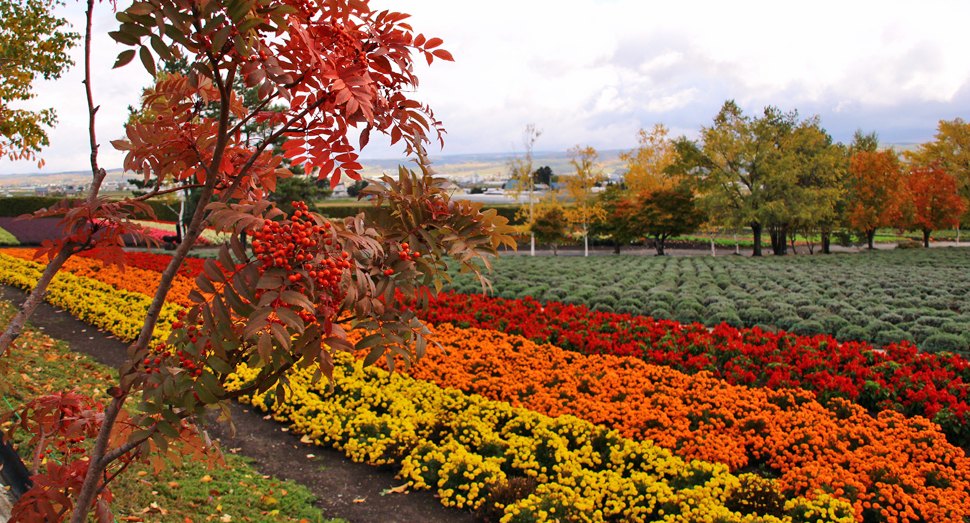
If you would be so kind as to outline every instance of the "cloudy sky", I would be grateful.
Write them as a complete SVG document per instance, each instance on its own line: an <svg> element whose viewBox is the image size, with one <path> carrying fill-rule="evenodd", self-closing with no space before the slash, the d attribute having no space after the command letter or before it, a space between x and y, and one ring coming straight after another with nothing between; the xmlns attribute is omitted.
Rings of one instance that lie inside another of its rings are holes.
<svg viewBox="0 0 970 523"><path fill-rule="evenodd" d="M726 99L734 99L750 115L770 104L805 117L817 114L836 141L848 142L856 128L878 132L882 143L920 143L932 138L939 119L970 118L970 32L964 27L970 16L970 1L878 2L851 0L803 2L754 1L552 0L492 0L483 4L445 0L372 0L372 7L410 13L415 30L442 39L457 61L417 67L421 85L415 97L430 104L448 131L444 150L432 149L432 154L521 153L523 128L532 122L544 132L536 144L536 151L563 151L579 143L603 150L633 148L637 130L664 122L674 134L695 137L701 126L708 125ZM122 158L107 142L121 136L127 108L151 78L136 64L112 72L110 68L120 49L104 34L117 26L107 3L102 4L97 22L95 87L102 165L119 168ZM79 66L59 81L37 85L38 98L29 107L55 107L60 124L50 133L52 146L43 153L47 172L87 169L86 111ZM402 152L373 136L364 158L396 158ZM61 13L83 31L83 14L80 2L70 0ZM2 160L0 173L37 172L35 164Z"/></svg>

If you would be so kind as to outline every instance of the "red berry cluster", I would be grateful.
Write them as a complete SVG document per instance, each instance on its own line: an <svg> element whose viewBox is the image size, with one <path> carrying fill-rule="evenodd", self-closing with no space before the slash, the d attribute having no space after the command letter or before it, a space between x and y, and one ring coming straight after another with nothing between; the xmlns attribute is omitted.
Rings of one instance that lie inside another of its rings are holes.
<svg viewBox="0 0 970 523"><path fill-rule="evenodd" d="M400 259L406 261L412 261L419 256L419 252L415 251L414 252L410 251L410 246L406 241L401 244L401 249L398 254ZM394 270L390 268L383 270L383 274L388 275L394 274Z"/></svg>
<svg viewBox="0 0 970 523"><path fill-rule="evenodd" d="M202 374L202 367L195 362L205 360L207 352L203 351L201 355L194 355L188 352L176 349L174 345L170 346L164 342L152 348L153 355L147 356L142 362L148 374L160 372L161 365L165 360L173 355L179 358L179 366L187 371L189 376L198 377ZM183 321L188 311L184 309L177 314L178 320L171 325L175 329L180 329L184 327L188 338L188 342L194 343L198 342L199 326L204 323L200 319L197 325L188 325ZM208 341L205 346L211 347Z"/></svg>
<svg viewBox="0 0 970 523"><path fill-rule="evenodd" d="M259 268L261 274L270 268L279 267L287 271L286 282L296 290L309 290L308 294L320 304L331 305L341 300L340 282L344 272L350 265L348 253L341 251L331 223L324 221L318 225L304 202L293 202L295 211L291 220L279 222L266 220L262 228L254 233L253 250L261 264ZM301 310L298 314L306 323L315 321L314 315ZM261 291L257 295L258 299L266 291Z"/></svg>
<svg viewBox="0 0 970 523"><path fill-rule="evenodd" d="M69 453L77 453L84 452L84 449L80 445L87 439L84 435L79 437L63 439L62 445L68 447L64 449L63 448L62 452ZM52 449L47 449L47 453L50 454Z"/></svg>

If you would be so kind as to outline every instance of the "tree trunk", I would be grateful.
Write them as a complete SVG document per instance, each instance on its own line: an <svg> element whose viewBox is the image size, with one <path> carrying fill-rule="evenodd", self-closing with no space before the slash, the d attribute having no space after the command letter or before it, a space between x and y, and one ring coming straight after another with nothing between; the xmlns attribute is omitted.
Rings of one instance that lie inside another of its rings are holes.
<svg viewBox="0 0 970 523"><path fill-rule="evenodd" d="M924 247L929 248L929 245L930 235L932 231L927 229L923 229L923 239Z"/></svg>
<svg viewBox="0 0 970 523"><path fill-rule="evenodd" d="M796 234L790 234L789 236L790 244L792 251L792 253L797 255L796 242Z"/></svg>
<svg viewBox="0 0 970 523"><path fill-rule="evenodd" d="M760 224L756 223L752 223L751 226L753 234L754 243L753 248L753 252L752 256L758 257L762 257L761 238L762 228Z"/></svg>
<svg viewBox="0 0 970 523"><path fill-rule="evenodd" d="M622 244L618 241L614 240L614 254L620 254L621 252L621 248Z"/></svg>
<svg viewBox="0 0 970 523"><path fill-rule="evenodd" d="M875 229L871 229L866 231L867 240L868 244L868 249L873 251L874 247L874 239Z"/></svg>
<svg viewBox="0 0 970 523"><path fill-rule="evenodd" d="M769 237L772 251L775 255L779 254L780 248L779 249L778 230L772 226L769 230Z"/></svg>
<svg viewBox="0 0 970 523"><path fill-rule="evenodd" d="M554 256L558 256L558 252L557 247L558 247L556 243L552 243L552 246L551 244L554 254Z"/></svg>
<svg viewBox="0 0 970 523"><path fill-rule="evenodd" d="M659 256L665 256L665 238L661 236L657 236L655 239L655 244L658 257Z"/></svg>
<svg viewBox="0 0 970 523"><path fill-rule="evenodd" d="M69 247L65 246L46 267L40 278L15 316L10 322L0 338L0 355L6 354L10 345L19 337L25 325L27 320L43 299L49 284L72 253Z"/></svg>
<svg viewBox="0 0 970 523"><path fill-rule="evenodd" d="M826 231L821 233L822 249L822 254L831 254L830 245L831 244L830 233Z"/></svg>

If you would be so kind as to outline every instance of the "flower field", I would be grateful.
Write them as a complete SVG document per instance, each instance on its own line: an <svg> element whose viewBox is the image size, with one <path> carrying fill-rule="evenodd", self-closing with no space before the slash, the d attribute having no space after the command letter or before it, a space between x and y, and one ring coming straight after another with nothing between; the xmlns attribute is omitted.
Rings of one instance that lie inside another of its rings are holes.
<svg viewBox="0 0 970 523"><path fill-rule="evenodd" d="M248 400L318 443L337 447L355 460L396 466L413 487L436 489L444 504L476 511L493 521L757 521L970 522L970 461L967 457L970 366L956 354L921 352L908 343L887 345L884 353L863 342L840 342L831 336L802 336L720 325L708 328L553 301L490 298L447 293L433 303L424 318L437 326L435 336L447 352L432 352L406 375L362 366L347 354L338 358L334 390L309 384L310 373L290 375L292 394L280 405L260 395ZM133 337L168 256L129 252L125 274L87 258L73 258L51 287L50 301L126 340ZM30 262L31 250L0 250L0 282L30 289L43 266ZM165 337L202 264L194 261L179 276L155 337ZM239 368L240 383L252 371Z"/></svg>
<svg viewBox="0 0 970 523"><path fill-rule="evenodd" d="M558 302L583 305L598 311L642 315L686 323L699 322L712 327L723 322L736 327L760 326L767 331L781 329L803 335L830 334L840 341L867 341L878 346L906 340L929 350L968 351L970 340L970 259L963 248L941 248L916 250L757 259L730 256L676 257L619 256L604 262L602 258L510 256L495 266L494 282L495 296L511 299L533 298L540 302ZM482 294L481 285L456 272L452 289L461 294Z"/></svg>

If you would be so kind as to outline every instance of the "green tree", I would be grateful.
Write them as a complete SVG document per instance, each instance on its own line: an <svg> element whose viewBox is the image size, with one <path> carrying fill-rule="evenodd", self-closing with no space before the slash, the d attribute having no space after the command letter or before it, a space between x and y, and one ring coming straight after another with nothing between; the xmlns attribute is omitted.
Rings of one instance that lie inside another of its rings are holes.
<svg viewBox="0 0 970 523"><path fill-rule="evenodd" d="M773 107L767 107L762 117L752 118L744 115L734 101L727 101L715 118L712 127L703 127L701 131L702 144L693 146L693 151L684 151L687 155L686 164L674 168L682 172L705 176L703 180L694 180L693 185L704 188L714 199L722 200L732 207L732 219L751 227L754 238L754 256L762 256L761 236L765 226L771 222L773 212L779 212L781 204L775 200L772 193L781 172L778 168L781 155L780 141L795 128L796 113L784 113ZM681 148L692 148L689 144L682 141Z"/></svg>
<svg viewBox="0 0 970 523"><path fill-rule="evenodd" d="M575 174L565 178L566 193L573 203L571 207L566 209L565 216L570 223L581 226L584 240L584 256L588 256L588 246L589 224L603 214L602 210L595 206L593 188L606 179L596 164L599 155L594 148L589 146L583 147L578 145L568 150L570 162L576 170Z"/></svg>
<svg viewBox="0 0 970 523"><path fill-rule="evenodd" d="M861 128L854 131L853 139L849 147L848 154L850 155L859 152L868 152L875 153L879 148L879 142L878 133L874 131L866 134Z"/></svg>
<svg viewBox="0 0 970 523"><path fill-rule="evenodd" d="M623 186L619 184L614 184L606 187L605 191L598 193L596 200L596 206L603 212L591 222L589 230L591 234L598 236L608 236L614 247L614 254L620 254L622 246L642 237L643 233L639 234L628 225L629 218L625 212L621 211L622 206L629 196L629 191Z"/></svg>
<svg viewBox="0 0 970 523"><path fill-rule="evenodd" d="M551 167L547 166L543 166L538 168L534 173L533 179L535 184L543 184L551 186L552 180L554 175Z"/></svg>
<svg viewBox="0 0 970 523"><path fill-rule="evenodd" d="M569 223L566 218L564 208L554 198L543 203L537 210L535 219L531 224L529 229L539 243L552 246L554 256L558 256L558 246L569 242L570 238L568 232Z"/></svg>
<svg viewBox="0 0 970 523"><path fill-rule="evenodd" d="M61 30L69 23L64 19L53 16L52 12L55 7L63 4L56 0L0 0L0 155L6 156L11 160L35 160L42 147L49 145L46 128L52 127L56 122L56 115L53 109L29 110L13 108L9 105L33 99L32 85L37 76L46 80L58 79L73 63L69 57L68 52L80 37L77 33Z"/></svg>
<svg viewBox="0 0 970 523"><path fill-rule="evenodd" d="M366 188L370 183L366 180L358 180L351 184L347 188L347 192L348 196L356 198L360 195L364 188Z"/></svg>
<svg viewBox="0 0 970 523"><path fill-rule="evenodd" d="M705 217L704 213L697 205L692 191L686 185L673 188L644 191L638 194L634 200L624 200L618 205L617 213L626 217L626 226L631 234L654 239L655 247L659 256L665 255L665 241L671 237L693 233L704 223Z"/></svg>
<svg viewBox="0 0 970 523"><path fill-rule="evenodd" d="M810 239L816 234L829 234L834 226L838 223L840 204L844 194L843 183L847 173L846 150L839 144L834 143L831 137L820 125L819 117L815 116L800 122L781 144L782 152L773 188L775 201L784 205L773 207L773 222L782 224L779 229L786 230L794 248L794 237L798 232L810 240L809 249L814 253L814 246ZM777 241L784 243L783 235ZM781 255L786 251L782 247Z"/></svg>

